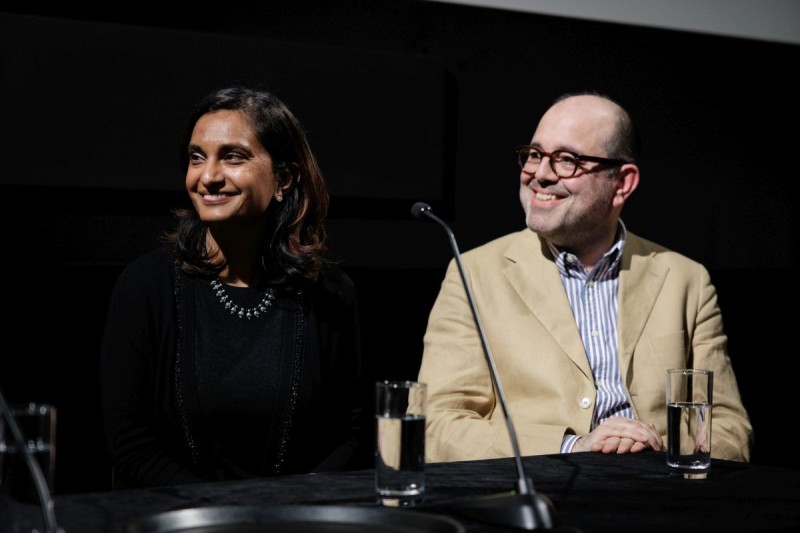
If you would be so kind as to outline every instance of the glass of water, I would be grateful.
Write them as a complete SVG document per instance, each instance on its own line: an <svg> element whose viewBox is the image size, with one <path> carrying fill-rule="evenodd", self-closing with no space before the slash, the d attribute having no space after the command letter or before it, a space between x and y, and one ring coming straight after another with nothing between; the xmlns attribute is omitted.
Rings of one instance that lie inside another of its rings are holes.
<svg viewBox="0 0 800 533"><path fill-rule="evenodd" d="M711 462L712 413L713 401L713 371L702 369L669 369L667 373L666 401L667 405L667 465L672 473L681 474L688 479L705 479L710 470Z"/></svg>
<svg viewBox="0 0 800 533"><path fill-rule="evenodd" d="M35 403L11 404L9 408L22 434L25 445L36 461L43 475L50 493L54 493L56 448L55 440L56 434L56 408L51 405ZM38 493L31 473L21 452L7 421L0 415L0 492L20 501L29 502L38 502Z"/></svg>
<svg viewBox="0 0 800 533"><path fill-rule="evenodd" d="M376 492L382 504L388 506L406 506L422 502L425 491L425 435L427 391L426 384L413 381L388 381L376 382L376 415L375 482Z"/></svg>

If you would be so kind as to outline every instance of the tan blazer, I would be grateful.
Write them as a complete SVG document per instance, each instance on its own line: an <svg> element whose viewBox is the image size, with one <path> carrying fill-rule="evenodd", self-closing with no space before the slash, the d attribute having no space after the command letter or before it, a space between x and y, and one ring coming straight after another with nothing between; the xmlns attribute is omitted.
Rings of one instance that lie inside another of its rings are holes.
<svg viewBox="0 0 800 533"><path fill-rule="evenodd" d="M462 260L500 377L523 455L559 453L564 434L584 435L589 432L596 396L591 369L555 263L545 243L533 232L527 229L495 240L463 254ZM670 368L693 367L714 370L712 457L749 461L752 427L742 403L727 351L727 343L715 289L705 268L698 263L628 232L620 270L618 343L621 372L638 419L653 421L666 444L665 372ZM426 459L431 462L466 460L512 456L510 440L500 405L494 393L488 367L455 261L451 262L432 310L424 338L424 351L418 380L428 384Z"/></svg>

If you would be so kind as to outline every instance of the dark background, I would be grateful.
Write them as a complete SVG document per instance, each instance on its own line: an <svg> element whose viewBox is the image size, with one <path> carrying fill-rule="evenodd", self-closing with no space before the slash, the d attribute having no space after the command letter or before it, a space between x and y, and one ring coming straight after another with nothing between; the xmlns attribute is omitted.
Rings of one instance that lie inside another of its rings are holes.
<svg viewBox="0 0 800 533"><path fill-rule="evenodd" d="M186 204L176 155L184 120L194 102L212 89L241 82L266 87L282 97L306 126L331 187L330 246L358 287L369 375L375 379L416 377L427 316L451 253L442 228L412 219L408 211L415 201L427 201L453 228L462 251L524 226L513 148L529 141L541 113L563 92L591 89L611 95L630 110L643 135L642 182L622 215L629 229L706 264L718 289L734 368L756 432L753 462L800 468L786 453L798 363L790 329L795 322L797 133L798 103L788 72L800 63L799 46L436 3L392 0L234 2L224 9L183 11L176 15L116 6L113 15L102 7L0 12L0 185L6 195L0 213L3 234L3 332L6 347L0 357L0 385L9 401L47 401L59 407L57 494L109 489L110 473L99 410L98 353L108 295L119 272L133 258L156 245L159 232L171 226L170 208Z"/></svg>

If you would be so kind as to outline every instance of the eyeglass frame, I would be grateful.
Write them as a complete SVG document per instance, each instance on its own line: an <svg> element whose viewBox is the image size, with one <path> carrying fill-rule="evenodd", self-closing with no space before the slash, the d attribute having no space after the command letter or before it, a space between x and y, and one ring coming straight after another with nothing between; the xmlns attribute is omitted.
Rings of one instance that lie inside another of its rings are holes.
<svg viewBox="0 0 800 533"><path fill-rule="evenodd" d="M556 150L548 152L534 145L523 145L516 148L517 157L517 161L522 171L525 172L524 168L526 163L522 161L523 150L527 150L529 157L529 152L534 149L542 154L542 161L545 156L548 157L550 169L561 179L568 179L574 177L577 171L581 166L580 163L585 161L599 163L611 168L621 166L625 164L632 164L628 160L585 155L568 150ZM570 155L576 159L576 164L572 172L569 176L560 176L554 165L554 155L558 153L565 153Z"/></svg>

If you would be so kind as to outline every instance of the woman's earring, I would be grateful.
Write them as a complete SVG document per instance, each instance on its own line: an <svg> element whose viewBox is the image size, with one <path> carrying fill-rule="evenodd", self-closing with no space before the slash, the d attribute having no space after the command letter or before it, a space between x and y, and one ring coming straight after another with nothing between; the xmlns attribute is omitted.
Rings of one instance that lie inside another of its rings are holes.
<svg viewBox="0 0 800 533"><path fill-rule="evenodd" d="M276 201L281 202L283 198L282 192L278 191L275 194Z"/></svg>

